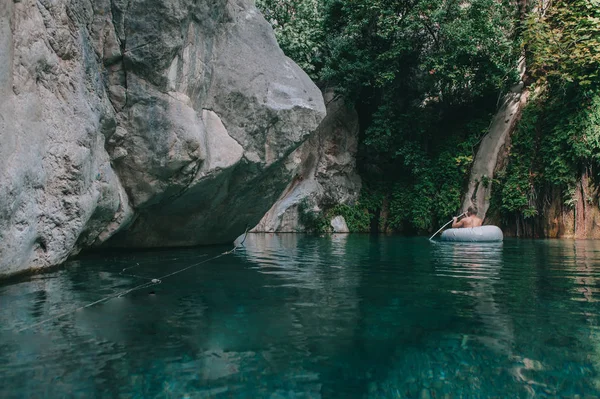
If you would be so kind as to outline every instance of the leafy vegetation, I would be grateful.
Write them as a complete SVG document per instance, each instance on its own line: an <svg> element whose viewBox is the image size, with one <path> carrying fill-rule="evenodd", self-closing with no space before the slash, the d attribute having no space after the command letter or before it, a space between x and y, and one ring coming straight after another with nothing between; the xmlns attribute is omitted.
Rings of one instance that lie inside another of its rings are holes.
<svg viewBox="0 0 600 399"><path fill-rule="evenodd" d="M315 80L319 80L319 74L324 58L324 47L326 40L323 24L326 6L326 2L321 0L257 0L256 4L263 12L266 19L271 23L280 46L287 56L291 58L306 72Z"/></svg>
<svg viewBox="0 0 600 399"><path fill-rule="evenodd" d="M525 53L529 73L526 82L535 93L513 137L508 166L492 183L500 184L493 201L505 216L517 214L529 219L539 214L541 197L553 188L559 187L567 202L583 169L598 171L600 152L598 73L600 69L600 0L559 0L553 3L541 2L525 10L513 2L497 0L257 0L258 4L272 24L283 50L303 67L321 85L335 87L355 104L360 116L361 128L359 166L365 188L360 201L353 206L339 205L320 213L321 220L332 212L344 215L352 231L365 231L376 225L381 231L426 232L448 220L458 209L478 143L484 135L504 93L519 80L517 65L520 56ZM324 223L312 220L317 231Z"/></svg>
<svg viewBox="0 0 600 399"><path fill-rule="evenodd" d="M305 199L298 205L299 216L300 222L308 232L317 233L326 233L331 231L330 221L337 216L343 216L350 231L366 233L370 232L373 215L364 203L359 202L353 206L342 204L338 204L324 212L320 209L316 209L310 205L310 201Z"/></svg>
<svg viewBox="0 0 600 399"><path fill-rule="evenodd" d="M533 76L540 81L550 80L553 86L567 86L574 83L584 87L597 86L599 82L600 60L600 0L563 0L547 5L542 1L537 4L536 11L532 12L527 22L527 28L524 34L524 41L528 57L528 66Z"/></svg>
<svg viewBox="0 0 600 399"><path fill-rule="evenodd" d="M532 13L528 19L524 35L524 47L527 51L527 60L534 83L532 85L533 97L524 111L520 124L512 138L512 145L509 165L500 180L502 189L495 201L499 204L506 219L515 215L525 220L539 215L543 207L543 199L547 199L553 191L560 193L565 207L573 207L575 188L584 173L598 184L600 176L600 88L598 74L600 67L600 2L596 0L572 0L558 2L546 9L539 4L536 12Z"/></svg>
<svg viewBox="0 0 600 399"><path fill-rule="evenodd" d="M496 199L506 219L514 214L526 219L540 215L543 204L541 200L557 190L561 194L564 206L571 207L574 203L574 192L582 174L588 174L597 184L599 180L600 160L600 93L581 95L577 91L564 94L547 89L533 99L525 110L519 127L512 138L512 145L508 167L499 179L502 190L495 194L501 197Z"/></svg>
<svg viewBox="0 0 600 399"><path fill-rule="evenodd" d="M307 232L314 233L325 233L330 230L329 221L320 209L316 208L309 200L305 198L298 204L299 222L305 228Z"/></svg>

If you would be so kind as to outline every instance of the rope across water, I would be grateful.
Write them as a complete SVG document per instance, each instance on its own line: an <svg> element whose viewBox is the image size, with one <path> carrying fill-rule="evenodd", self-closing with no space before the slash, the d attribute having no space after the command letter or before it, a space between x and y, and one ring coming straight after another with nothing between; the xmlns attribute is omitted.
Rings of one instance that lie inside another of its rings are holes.
<svg viewBox="0 0 600 399"><path fill-rule="evenodd" d="M131 268L125 268L119 275L148 279L150 281L131 288L102 298L98 300L85 305L60 314L54 316L18 330L16 331L21 332L29 330L79 311L108 301L117 298L122 297L132 292L158 285L168 278L198 266L220 258L233 253L245 242L248 230L247 228L243 240L232 249L213 257L200 262L195 263L189 266L157 278L150 278L132 275L122 275L123 271Z"/></svg>

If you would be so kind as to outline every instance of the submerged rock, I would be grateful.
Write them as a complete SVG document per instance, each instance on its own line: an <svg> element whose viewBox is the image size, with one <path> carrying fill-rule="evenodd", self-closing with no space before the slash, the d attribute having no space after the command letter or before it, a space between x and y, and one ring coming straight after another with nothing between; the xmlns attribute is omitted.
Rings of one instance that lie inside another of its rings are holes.
<svg viewBox="0 0 600 399"><path fill-rule="evenodd" d="M131 2L120 0L99 0L88 2L23 0L19 2L3 1L0 5L0 271L0 276L58 264L82 249L104 243L116 233L108 245L135 247L180 246L229 242L262 217L294 175L283 161L314 131L326 113L321 93L304 72L281 52L269 25L248 0L146 0Z"/></svg>

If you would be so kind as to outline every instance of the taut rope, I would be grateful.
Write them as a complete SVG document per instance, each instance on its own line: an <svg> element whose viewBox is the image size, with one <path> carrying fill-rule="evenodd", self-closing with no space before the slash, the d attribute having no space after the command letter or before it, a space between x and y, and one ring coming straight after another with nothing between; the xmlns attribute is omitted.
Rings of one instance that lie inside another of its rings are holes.
<svg viewBox="0 0 600 399"><path fill-rule="evenodd" d="M102 298L98 300L72 310L56 315L24 328L17 330L19 332L29 330L54 320L56 320L76 312L108 301L112 299L122 297L132 292L157 285L161 284L163 280L198 266L209 262L233 253L245 242L247 236L248 228L247 227L242 241L232 249L211 258L191 265L171 273L165 275L159 278L150 278L132 275L123 275L122 273L128 269L138 266L138 265L123 269L120 275L147 279L151 281L139 285L127 290L122 291Z"/></svg>

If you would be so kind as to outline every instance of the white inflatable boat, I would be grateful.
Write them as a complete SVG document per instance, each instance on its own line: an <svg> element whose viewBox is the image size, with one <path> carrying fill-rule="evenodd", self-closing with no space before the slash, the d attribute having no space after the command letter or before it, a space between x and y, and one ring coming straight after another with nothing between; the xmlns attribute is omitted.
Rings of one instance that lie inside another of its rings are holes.
<svg viewBox="0 0 600 399"><path fill-rule="evenodd" d="M503 233L499 227L491 225L471 228L453 228L445 230L441 235L441 241L464 242L496 242L503 241Z"/></svg>

